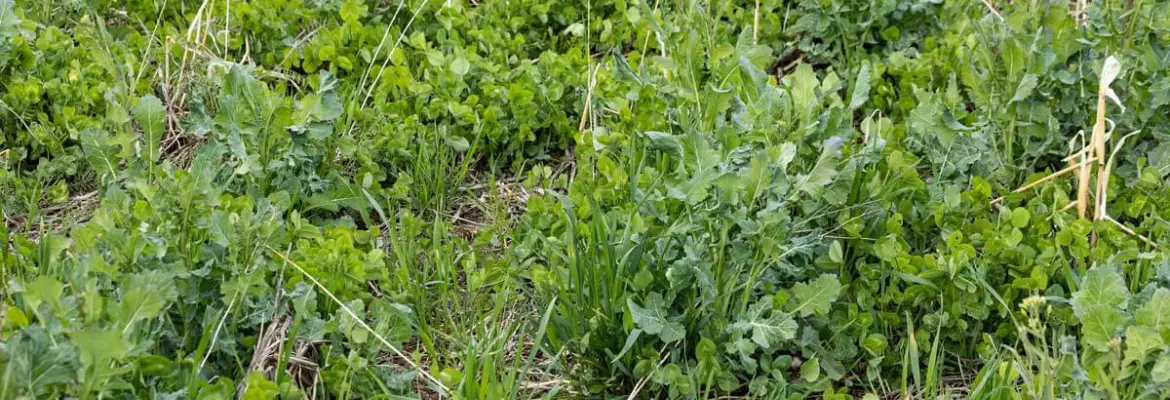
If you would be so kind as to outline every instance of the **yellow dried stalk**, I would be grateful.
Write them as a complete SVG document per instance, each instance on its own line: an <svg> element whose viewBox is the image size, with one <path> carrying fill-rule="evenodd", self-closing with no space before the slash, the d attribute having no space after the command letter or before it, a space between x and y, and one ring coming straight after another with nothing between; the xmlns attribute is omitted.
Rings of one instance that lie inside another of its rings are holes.
<svg viewBox="0 0 1170 400"><path fill-rule="evenodd" d="M1086 210L1088 202L1088 193L1090 174L1090 163L1084 162L1087 158L1089 148L1085 144L1085 139L1084 132L1080 131L1078 134L1082 150L1077 153L1082 162L1078 174L1078 183L1077 200L1074 201L1077 207L1078 217L1082 219L1086 217Z"/></svg>
<svg viewBox="0 0 1170 400"><path fill-rule="evenodd" d="M1145 243L1156 249L1158 248L1157 244L1147 237L1138 233L1132 229L1128 227L1111 217L1107 215L1104 218L1104 219L1111 222L1121 230L1126 233L1139 239Z"/></svg>
<svg viewBox="0 0 1170 400"><path fill-rule="evenodd" d="M1120 62L1110 55L1106 60L1102 69L1099 84L1097 116L1092 135L1092 144L1094 155L1098 161L1096 197L1095 209L1093 215L1094 220L1101 219L1104 209L1104 204L1107 197L1108 171L1106 167L1106 120L1105 116L1106 98L1111 100L1124 110L1124 107L1110 85L1120 73L1121 67ZM1079 212L1087 203L1087 197L1082 197L1080 193L1077 200L1082 201L1078 207ZM1095 244L1097 232L1093 232L1090 240L1090 244Z"/></svg>
<svg viewBox="0 0 1170 400"><path fill-rule="evenodd" d="M1014 190L1013 193L1021 193L1031 189L1043 183L1059 177L1079 168L1089 165L1092 162L1097 160L1094 157L1093 159L1089 159L1073 165L1039 179ZM1005 198L1001 196L991 201L990 204L995 205L1001 202Z"/></svg>
<svg viewBox="0 0 1170 400"><path fill-rule="evenodd" d="M601 65L599 64L594 67L592 72L589 76L589 84L585 98L583 109L581 115L579 126L579 132L584 132L588 122L592 120L591 115L593 111L591 106L592 102L592 99L597 80L598 73Z"/></svg>

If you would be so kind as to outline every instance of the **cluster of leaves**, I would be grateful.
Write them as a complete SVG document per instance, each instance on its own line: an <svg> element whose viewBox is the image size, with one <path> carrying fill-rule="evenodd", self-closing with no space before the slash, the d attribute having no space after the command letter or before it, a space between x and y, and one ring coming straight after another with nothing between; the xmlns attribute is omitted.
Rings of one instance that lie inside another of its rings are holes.
<svg viewBox="0 0 1170 400"><path fill-rule="evenodd" d="M345 398L437 393L480 399L517 397L572 384L573 394L684 398L747 397L844 399L864 391L939 391L940 376L983 363L971 395L985 398L1050 397L1089 393L1161 398L1170 386L1168 304L1170 211L1167 47L1170 5L1154 2L1091 2L1081 24L1063 0L1000 3L909 0L785 2L613 1L404 2L267 0L173 5L145 0L29 5L0 0L0 187L1 227L0 397L48 397ZM1109 54L1126 66L1114 86L1127 108L1107 110L1117 132L1140 131L1117 156L1108 190L1110 215L1146 237L1140 239L1109 222L1080 219L1069 208L1073 186L1058 178L1020 194L1009 190L1065 167L1071 137L1094 121L1099 64ZM37 227L48 205L89 190L101 200L89 220L52 234ZM524 385L538 359L540 369L567 379ZM495 179L498 172L528 177L504 190ZM166 143L198 144L189 161Z"/></svg>
<svg viewBox="0 0 1170 400"><path fill-rule="evenodd" d="M8 136L4 156L20 157L5 165L4 183L19 187L20 198L5 196L5 220L0 251L4 289L0 397L98 396L228 398L299 398L315 393L336 397L368 397L413 393L421 387L420 371L384 357L388 345L418 344L447 386L494 399L519 389L523 359L498 355L530 320L511 322L498 329L478 325L483 318L500 319L517 307L510 280L501 280L503 265L450 234L450 223L424 223L416 214L444 213L441 202L417 201L424 189L400 185L382 188L388 159L372 159L347 122L346 100L358 97L358 74L337 76L325 68L298 77L214 59L190 61L201 76L189 77L182 120L176 122L169 85L152 69L111 76L143 77L131 86L106 77L91 85L71 82L56 89L74 96L93 89L99 96L81 114L85 124L41 114L42 122L72 134L47 151L19 136ZM83 22L64 34L53 26L3 42L21 46L21 37L38 37L41 45L63 46L77 57L102 48L87 38L101 36L126 59L113 65L180 69L189 58L206 56L177 45L153 54L166 42L146 32L104 33L118 22L97 21L83 10L74 10ZM45 198L40 192L48 179L61 185L60 201L77 185L97 188L100 205L87 222L58 233L32 236ZM458 188L459 181L442 181L455 160L438 134L409 132L410 146L439 146L426 168L393 169L397 183L410 182L405 172L429 172L435 181ZM58 111L72 107L69 98L39 95L6 110L19 118L5 120L4 132L29 134L21 119L39 108ZM154 2L128 4L159 16L156 34L182 36L171 25L186 18L181 8L159 9ZM15 96L12 84L53 75L45 70L5 69L7 96ZM191 160L163 144L181 134L181 140L200 144ZM22 11L5 2L2 16L32 26ZM68 161L71 171L38 172ZM100 72L104 63L82 59L80 64ZM25 56L48 57L50 53L27 47ZM306 374L285 367L306 363L313 366ZM37 158L24 157L28 149L40 149ZM26 209L16 225L8 218ZM479 305L492 301L497 307L483 311ZM486 366L461 362L483 358ZM350 164L369 162L356 172ZM483 331L448 328L478 326ZM149 35L158 42L136 42ZM286 334L288 342L272 342Z"/></svg>
<svg viewBox="0 0 1170 400"><path fill-rule="evenodd" d="M138 94L148 91L151 76L144 75L140 54L131 47L108 46L117 40L143 47L147 39L143 34L92 16L82 16L67 30L55 25L42 25L25 14L27 10L6 0L0 4L0 76L4 77L0 90L0 146L5 147L0 160L5 167L0 178L0 188L11 194L0 201L5 215L28 214L24 221L30 223L35 220L40 206L62 202L72 194L92 191L96 186L86 168L81 149L82 133L88 129L104 129L117 132L122 145L132 141L130 109Z"/></svg>
<svg viewBox="0 0 1170 400"><path fill-rule="evenodd" d="M559 302L550 327L550 341L578 354L580 372L594 390L604 391L615 379L631 385L640 378L653 383L650 388L685 397L744 392L757 396L830 391L845 378L862 354L883 355L888 341L873 329L873 316L856 306L834 306L843 293L841 277L832 273L845 256L839 243L825 268L815 268L817 251L842 228L825 223L844 211L864 180L860 167L882 156L881 144L847 146L856 136L852 113L864 103L870 89L865 79L847 83L830 71L822 80L808 64L778 82L765 71L774 51L752 43L749 31L741 32L736 45L705 43L698 29L708 16L694 8L672 20L680 29L664 41L683 60L642 60L638 67L619 54L608 58L593 107L616 112L577 137L578 172L566 196L531 199L515 249L540 293ZM872 207L857 211L858 221L882 210ZM860 236L864 227L843 227Z"/></svg>
<svg viewBox="0 0 1170 400"><path fill-rule="evenodd" d="M1063 1L1017 4L991 14L982 3L872 5L865 24L820 21L853 5L826 1L799 15L801 29L848 29L841 40L867 43L861 47L795 40L822 65L820 73L804 63L776 79L768 69L789 50L761 45L743 11L733 45L708 39L708 28L724 11L687 6L651 14L665 33L647 49L607 58L592 105L607 112L577 138L578 175L563 197L531 200L516 251L546 299L559 301L549 339L574 351L593 390L657 390L684 398L746 392L755 396L832 394L834 387L877 387L918 369L918 354L942 348L960 359L989 359L1004 344L1020 340L1014 305L1034 294L1063 299L1080 287L1084 271L1093 264L1126 265L1123 277L1134 291L1150 281L1166 256L1110 225L1080 220L1068 211L1071 185L1049 184L991 207L989 199L1060 168L1071 134L1090 125L1095 101L1091 87L1105 53L1134 59L1126 110L1116 120L1120 127L1151 132L1120 157L1110 196L1114 210L1156 240L1165 234L1167 187L1160 149L1164 144L1163 104L1147 93L1166 70L1156 50L1167 32L1153 20L1166 6L1138 5L1123 19L1115 5L1093 5L1087 26L1079 27ZM1046 322L1067 332L1083 329L1085 317L1066 307L1055 311ZM822 309L794 314L811 287L830 296ZM898 41L895 34L903 22L932 34L927 39ZM1108 393L1111 375L1081 384ZM906 22L917 18L949 21L937 27ZM963 368L932 359L932 370Z"/></svg>
<svg viewBox="0 0 1170 400"><path fill-rule="evenodd" d="M1135 294L1128 289L1123 272L1117 266L1109 265L1089 270L1083 278L1079 289L1066 298L1037 296L1027 299L1020 304L1021 316L1027 319L1020 327L1025 356L1015 363L1025 368L1015 368L1008 362L999 362L981 372L977 382L992 382L976 392L978 397L1040 397L1071 396L1087 394L1104 398L1163 398L1170 392L1170 355L1166 354L1166 337L1170 330L1167 322L1170 291L1165 287L1170 270L1164 265L1160 267L1156 279L1142 286ZM1071 311L1081 321L1080 336L1053 334L1049 320ZM1017 387L1001 383L1019 378L1044 380L1048 384Z"/></svg>
<svg viewBox="0 0 1170 400"><path fill-rule="evenodd" d="M117 141L97 129L82 132L84 155L105 183L101 205L90 221L71 230L68 237L48 234L34 243L17 234L3 252L6 277L12 281L8 294L4 396L187 394L199 398L235 396L234 376L243 380L249 367L240 353L263 338L264 326L295 309L294 329L307 341L336 337L321 358L339 375L378 352L364 330L334 304L317 300L312 285L293 274L275 249L298 248L290 256L303 270L333 276L327 288L352 300L349 307L371 315L371 323L399 343L409 337L415 316L405 304L372 301L370 292L358 289L370 282L390 284L376 230L363 230L347 219L322 219L298 213L317 196L326 196L332 185L316 173L327 168L316 162L335 150L324 144L340 106L324 73L318 91L295 100L274 92L243 68L226 71L215 117L191 113L192 131L206 130L210 140L198 152L189 169L178 169L168 162L159 164L158 147L165 119L160 100L149 95L139 99L132 112L141 130L127 159ZM264 384L265 377L249 376L250 391L268 387L285 398L304 396L289 376ZM385 376L412 372L381 367L372 369ZM371 394L369 386L351 390L340 384L330 389Z"/></svg>

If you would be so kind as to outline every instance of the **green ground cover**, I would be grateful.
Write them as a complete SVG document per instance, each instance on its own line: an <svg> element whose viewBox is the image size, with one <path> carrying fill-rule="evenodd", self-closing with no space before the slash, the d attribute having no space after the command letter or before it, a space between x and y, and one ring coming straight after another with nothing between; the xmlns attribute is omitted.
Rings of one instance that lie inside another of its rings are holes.
<svg viewBox="0 0 1170 400"><path fill-rule="evenodd" d="M787 0L461 0L0 0L0 378L0 399L616 398L801 398L1156 399L1170 397L1170 12L1162 1Z"/></svg>

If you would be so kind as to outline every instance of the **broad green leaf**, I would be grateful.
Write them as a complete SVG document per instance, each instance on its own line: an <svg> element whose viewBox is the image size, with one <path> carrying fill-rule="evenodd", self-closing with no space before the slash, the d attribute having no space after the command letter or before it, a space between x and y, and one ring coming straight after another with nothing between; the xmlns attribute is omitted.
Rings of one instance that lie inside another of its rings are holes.
<svg viewBox="0 0 1170 400"><path fill-rule="evenodd" d="M751 341L762 348L771 349L778 344L794 339L798 327L796 323L788 314L773 310L770 301L763 299L754 304L733 324L727 327L727 331L741 335L751 332Z"/></svg>
<svg viewBox="0 0 1170 400"><path fill-rule="evenodd" d="M1017 228L1022 228L1027 227L1029 223L1031 218L1031 213L1025 208L1020 207L1013 210L1011 216L1012 224Z"/></svg>
<svg viewBox="0 0 1170 400"><path fill-rule="evenodd" d="M730 353L739 355L739 361L750 371L754 371L756 367L756 361L752 356L758 348L758 346L750 340L746 338L739 337L727 346L728 352ZM732 327L728 326L728 332L732 331ZM742 332L740 332L740 336L742 336Z"/></svg>
<svg viewBox="0 0 1170 400"><path fill-rule="evenodd" d="M806 174L798 175L796 179L798 188L803 192L814 195L820 194L822 189L831 182L838 172L835 166L836 154L840 146L840 142L831 138L826 140L820 156L812 169Z"/></svg>
<svg viewBox="0 0 1170 400"><path fill-rule="evenodd" d="M779 155L776 160L776 164L782 171L786 171L788 166L795 158L797 151L796 145L790 142L787 142L780 145Z"/></svg>
<svg viewBox="0 0 1170 400"><path fill-rule="evenodd" d="M1154 329L1157 333L1170 328L1170 290L1163 288L1158 288L1155 292L1151 299L1144 304L1135 312L1136 322L1140 325Z"/></svg>
<svg viewBox="0 0 1170 400"><path fill-rule="evenodd" d="M5 342L6 367L0 375L0 382L18 382L22 385L26 385L38 394L48 394L39 391L47 391L52 385L71 382L76 376L77 358L75 349L65 340L52 340L41 325L34 325L19 331L10 339ZM4 386L0 384L0 393L4 392Z"/></svg>
<svg viewBox="0 0 1170 400"><path fill-rule="evenodd" d="M831 261L838 264L844 262L843 249L840 240L834 240L830 245L829 253L829 257Z"/></svg>
<svg viewBox="0 0 1170 400"><path fill-rule="evenodd" d="M820 365L818 357L814 357L801 365L800 372L801 378L808 382L813 382L820 378Z"/></svg>
<svg viewBox="0 0 1170 400"><path fill-rule="evenodd" d="M810 65L805 63L801 63L790 77L791 81L791 94L796 112L797 120L803 123L810 122L813 118L813 111L819 101L816 95L816 89L820 84L815 73Z"/></svg>
<svg viewBox="0 0 1170 400"><path fill-rule="evenodd" d="M24 301L31 311L37 313L41 303L46 303L54 305L59 304L61 298L64 290L62 283L50 276L46 275L42 275L25 285L23 296Z"/></svg>
<svg viewBox="0 0 1170 400"><path fill-rule="evenodd" d="M656 370L652 376L652 381L661 385L668 385L673 384L683 377L683 373L680 367L676 364L671 363L666 365L663 367Z"/></svg>
<svg viewBox="0 0 1170 400"><path fill-rule="evenodd" d="M1131 326L1125 330L1125 360L1128 362L1141 362L1151 352L1162 347L1164 344L1162 337L1157 331L1151 328L1142 326Z"/></svg>
<svg viewBox="0 0 1170 400"><path fill-rule="evenodd" d="M447 145L457 152L467 152L470 148L470 143L466 138L459 136L443 138Z"/></svg>
<svg viewBox="0 0 1170 400"><path fill-rule="evenodd" d="M644 84L642 77L634 71L633 67L629 63L625 56L620 51L614 51L612 58L614 62L614 67L615 75L619 78L626 81L632 81L637 83L640 85Z"/></svg>
<svg viewBox="0 0 1170 400"><path fill-rule="evenodd" d="M367 341L369 337L369 332L366 328L359 324L357 319L356 319L348 313L339 313L340 320L339 323L340 330L348 337L351 342L361 344ZM362 299L356 299L345 304L348 308L357 312L359 317L364 317L361 312L366 308Z"/></svg>
<svg viewBox="0 0 1170 400"><path fill-rule="evenodd" d="M14 305L8 305L6 308L6 312L7 322L17 327L24 327L30 324L29 318L22 310L22 309Z"/></svg>
<svg viewBox="0 0 1170 400"><path fill-rule="evenodd" d="M1038 77L1034 74L1026 74L1017 86L1015 93L1010 101L1012 103L1023 101L1031 94L1036 87L1038 82Z"/></svg>
<svg viewBox="0 0 1170 400"><path fill-rule="evenodd" d="M139 99L138 103L133 110L133 114L143 134L143 145L146 159L153 163L159 161L159 148L165 125L165 109L161 101L153 95L146 95Z"/></svg>
<svg viewBox="0 0 1170 400"><path fill-rule="evenodd" d="M128 348L123 340L120 332L108 330L82 330L84 331L73 332L70 336L79 353L83 364L103 368L108 361L120 359L126 356Z"/></svg>
<svg viewBox="0 0 1170 400"><path fill-rule="evenodd" d="M1155 383L1164 383L1170 380L1170 355L1164 354L1159 357L1151 371L1151 377Z"/></svg>
<svg viewBox="0 0 1170 400"><path fill-rule="evenodd" d="M116 177L121 160L115 148L108 144L109 137L105 132L95 129L86 129L80 135L80 141L87 160L91 168L104 178L112 178Z"/></svg>
<svg viewBox="0 0 1170 400"><path fill-rule="evenodd" d="M185 132L201 137L214 130L214 122L213 117L209 112L201 99L191 99L187 105L187 111L182 121L182 125Z"/></svg>
<svg viewBox="0 0 1170 400"><path fill-rule="evenodd" d="M131 275L124 280L123 288L124 292L118 304L110 309L111 317L122 326L128 326L138 320L150 319L158 316L177 295L174 281L160 272L156 271Z"/></svg>
<svg viewBox="0 0 1170 400"><path fill-rule="evenodd" d="M667 314L665 301L659 293L655 292L648 295L644 307L639 306L632 298L627 298L627 304L630 310L631 316L637 326L647 333L657 335L665 342L669 343L682 339L686 333L681 323L670 321Z"/></svg>
<svg viewBox="0 0 1170 400"><path fill-rule="evenodd" d="M849 109L851 110L855 110L861 107L868 100L870 88L870 68L868 63L864 63L861 67L855 80L852 93L850 98Z"/></svg>
<svg viewBox="0 0 1170 400"><path fill-rule="evenodd" d="M252 371L247 378L247 388L244 392L241 398L245 400L267 400L279 398L280 391L277 385L273 382L264 377L263 373L259 371Z"/></svg>
<svg viewBox="0 0 1170 400"><path fill-rule="evenodd" d="M696 357L701 361L714 361L717 353L716 344L709 338L704 337L696 346L695 351Z"/></svg>
<svg viewBox="0 0 1170 400"><path fill-rule="evenodd" d="M746 57L742 56L738 58L740 71L752 82L752 86L759 90L765 89L768 81L768 73L759 68Z"/></svg>
<svg viewBox="0 0 1170 400"><path fill-rule="evenodd" d="M704 200L709 196L712 184L717 177L715 171L711 169L704 169L685 181L674 184L667 184L667 194L672 198L684 201L692 205L698 204Z"/></svg>
<svg viewBox="0 0 1170 400"><path fill-rule="evenodd" d="M235 232L232 228L229 213L218 211L213 211L209 219L209 230L210 240L215 243L226 248L232 244Z"/></svg>
<svg viewBox="0 0 1170 400"><path fill-rule="evenodd" d="M947 127L944 121L944 107L937 95L929 91L916 89L917 105L908 115L909 129L910 133L924 141L933 138L939 141L944 148L950 148L955 142L956 133L951 128Z"/></svg>
<svg viewBox="0 0 1170 400"><path fill-rule="evenodd" d="M827 314L831 307L833 301L837 299L841 290L841 285L836 275L830 274L823 274L815 280L810 283L798 283L792 288L793 296L797 304L792 312L798 313L802 316L817 315L822 315Z"/></svg>
<svg viewBox="0 0 1170 400"><path fill-rule="evenodd" d="M8 37L16 35L22 19L16 15L15 8L13 0L0 0L0 39L4 39Z"/></svg>
<svg viewBox="0 0 1170 400"><path fill-rule="evenodd" d="M343 21L349 23L356 23L360 21L360 19L368 14L366 5L360 0L346 0L340 8L339 13Z"/></svg>
<svg viewBox="0 0 1170 400"><path fill-rule="evenodd" d="M1079 290L1073 294L1072 299L1073 308L1078 316L1083 316L1088 312L1088 308L1094 306L1101 306L1113 308L1124 308L1128 301L1130 295L1122 277L1114 267L1108 266L1099 266L1088 271L1083 279Z"/></svg>
<svg viewBox="0 0 1170 400"><path fill-rule="evenodd" d="M1080 317L1082 325L1081 329L1082 339L1087 347L1090 347L1102 352L1109 351L1111 343L1125 322L1125 317L1118 309L1105 305L1092 305L1082 309L1084 315Z"/></svg>
<svg viewBox="0 0 1170 400"><path fill-rule="evenodd" d="M258 113L267 103L267 87L264 83L254 76L250 69L236 64L231 67L223 86L222 90L225 94L242 102L240 105L246 105L249 112ZM237 115L237 111L233 109L228 111L228 116L238 124L241 120L241 116Z"/></svg>
<svg viewBox="0 0 1170 400"><path fill-rule="evenodd" d="M881 261L892 262L896 261L897 256L904 251L901 244L898 240L898 235L891 234L882 237L873 245L874 253Z"/></svg>
<svg viewBox="0 0 1170 400"><path fill-rule="evenodd" d="M460 76L466 75L469 71L470 67L468 60L461 56L457 56L452 62L450 66L452 72Z"/></svg>
<svg viewBox="0 0 1170 400"><path fill-rule="evenodd" d="M302 126L298 129L314 129L312 122L324 122L331 121L341 116L344 111L343 106L337 94L338 80L327 70L321 70L316 81L316 92L302 97L298 102L298 108L294 120L301 125L310 125L306 127ZM322 124L324 129L323 134L318 134L319 137L324 137L333 132L331 124Z"/></svg>
<svg viewBox="0 0 1170 400"><path fill-rule="evenodd" d="M585 26L580 23L573 23L565 29L562 33L567 33L579 37L584 35L585 31Z"/></svg>
<svg viewBox="0 0 1170 400"><path fill-rule="evenodd" d="M1081 321L1082 339L1086 345L1100 351L1108 351L1112 340L1123 327L1126 317L1121 310L1125 308L1129 298L1129 293L1121 276L1113 266L1099 266L1088 271L1082 280L1080 289L1072 295L1073 310Z"/></svg>
<svg viewBox="0 0 1170 400"><path fill-rule="evenodd" d="M673 154L681 154L682 148L675 136L664 132L654 131L646 131L644 134L648 140L651 147L656 150Z"/></svg>

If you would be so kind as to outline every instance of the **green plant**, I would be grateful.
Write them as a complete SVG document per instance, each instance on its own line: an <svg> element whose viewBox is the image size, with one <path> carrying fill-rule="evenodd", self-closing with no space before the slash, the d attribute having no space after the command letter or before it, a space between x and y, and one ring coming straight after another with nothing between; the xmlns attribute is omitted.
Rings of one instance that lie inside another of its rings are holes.
<svg viewBox="0 0 1170 400"><path fill-rule="evenodd" d="M1002 398L1061 397L1166 398L1166 330L1161 317L1170 276L1165 250L1170 229L1170 160L1165 1L1102 2L1030 1L585 1L156 1L0 2L0 303L0 398L50 397L337 398L804 398L947 397ZM1094 95L1124 99L1124 108L1094 108ZM1116 152L1098 146L1111 130ZM1102 68L1111 56L1125 68Z"/></svg>

